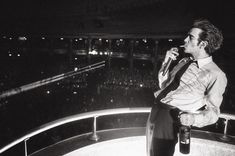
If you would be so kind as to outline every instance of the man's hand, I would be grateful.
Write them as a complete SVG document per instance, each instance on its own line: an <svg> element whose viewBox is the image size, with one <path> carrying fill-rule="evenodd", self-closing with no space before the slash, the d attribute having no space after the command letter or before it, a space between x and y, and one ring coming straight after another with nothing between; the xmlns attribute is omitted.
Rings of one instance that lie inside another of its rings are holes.
<svg viewBox="0 0 235 156"><path fill-rule="evenodd" d="M183 113L179 116L181 124L186 126L190 126L194 124L195 120L194 114L190 113Z"/></svg>
<svg viewBox="0 0 235 156"><path fill-rule="evenodd" d="M178 48L172 48L166 52L166 54L165 58L163 62L163 64L167 62L170 57L172 60L176 60L177 58L178 55L179 57Z"/></svg>

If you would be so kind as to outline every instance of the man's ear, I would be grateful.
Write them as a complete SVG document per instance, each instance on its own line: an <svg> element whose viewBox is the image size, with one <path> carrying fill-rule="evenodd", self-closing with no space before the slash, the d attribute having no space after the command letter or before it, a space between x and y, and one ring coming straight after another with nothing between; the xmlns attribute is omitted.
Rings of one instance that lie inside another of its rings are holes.
<svg viewBox="0 0 235 156"><path fill-rule="evenodd" d="M201 47L199 48L204 48L205 50L205 48L208 44L208 42L206 41L201 41L199 46Z"/></svg>

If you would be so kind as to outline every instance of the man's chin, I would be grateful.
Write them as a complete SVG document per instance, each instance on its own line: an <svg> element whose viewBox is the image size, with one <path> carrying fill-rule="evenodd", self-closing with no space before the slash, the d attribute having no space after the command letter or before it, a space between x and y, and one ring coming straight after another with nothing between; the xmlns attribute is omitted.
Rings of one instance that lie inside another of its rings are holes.
<svg viewBox="0 0 235 156"><path fill-rule="evenodd" d="M184 49L184 53L190 54L190 50L189 52L187 49Z"/></svg>

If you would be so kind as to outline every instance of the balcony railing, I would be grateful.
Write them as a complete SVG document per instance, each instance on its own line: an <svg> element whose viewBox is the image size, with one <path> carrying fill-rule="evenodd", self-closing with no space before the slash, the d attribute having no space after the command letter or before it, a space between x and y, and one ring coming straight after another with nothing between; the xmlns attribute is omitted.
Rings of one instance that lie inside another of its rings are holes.
<svg viewBox="0 0 235 156"><path fill-rule="evenodd" d="M23 136L13 141L0 149L0 154L4 152L18 144L24 141L24 145L25 155L26 156L28 155L27 144L27 140L35 136L36 135L51 129L65 124L84 119L93 118L93 130L90 139L97 141L99 138L96 127L97 125L97 120L96 120L98 117L111 115L122 114L141 113L150 113L151 108L147 107L136 107L132 108L123 108L111 109L101 110L90 112L83 113L69 116L50 122L43 125L37 128ZM220 139L226 140L227 136L227 127L229 120L235 120L235 115L221 113L219 118L225 119L224 133L222 138Z"/></svg>

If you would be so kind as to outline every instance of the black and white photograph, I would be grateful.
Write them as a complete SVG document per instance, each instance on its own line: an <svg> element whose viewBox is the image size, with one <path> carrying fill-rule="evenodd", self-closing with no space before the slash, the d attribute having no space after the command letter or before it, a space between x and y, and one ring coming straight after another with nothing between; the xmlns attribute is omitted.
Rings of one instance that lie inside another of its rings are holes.
<svg viewBox="0 0 235 156"><path fill-rule="evenodd" d="M235 4L230 0L94 0L2 0L0 6L0 152L0 156L235 156Z"/></svg>

